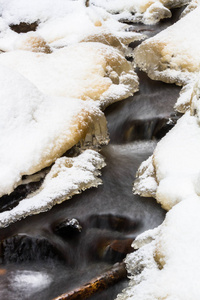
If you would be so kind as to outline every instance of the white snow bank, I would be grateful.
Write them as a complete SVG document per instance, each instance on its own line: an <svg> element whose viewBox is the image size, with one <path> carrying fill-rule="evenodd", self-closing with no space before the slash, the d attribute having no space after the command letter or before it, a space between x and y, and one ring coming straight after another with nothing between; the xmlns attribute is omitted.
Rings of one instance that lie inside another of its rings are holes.
<svg viewBox="0 0 200 300"><path fill-rule="evenodd" d="M4 227L16 221L31 215L46 211L52 208L55 204L59 204L86 189L93 187L96 187L103 182L97 177L101 173L97 170L105 166L104 158L97 152L93 150L86 150L77 157L73 158L64 157L58 158L45 178L43 183L39 190L34 193L29 195L27 198L20 201L18 205L11 210L0 213L0 227Z"/></svg>
<svg viewBox="0 0 200 300"><path fill-rule="evenodd" d="M36 32L52 47L57 48L72 44L79 42L89 41L96 42L101 42L118 48L121 50L126 51L126 46L133 41L142 39L143 35L139 33L129 31L129 25L121 23L113 18L111 14L100 8L94 7L88 7L83 9L76 11L72 14L65 16L57 18L52 18L45 22L40 24Z"/></svg>
<svg viewBox="0 0 200 300"><path fill-rule="evenodd" d="M177 123L173 129L158 143L153 155L150 159L142 164L139 169L138 176L139 176L135 184L135 193L139 193L143 196L154 196L159 203L161 203L162 207L168 210L174 205L192 195L196 195L196 181L200 174L200 163L199 159L200 147L200 129L198 121L195 116L191 116L188 111ZM149 171L151 168L151 174Z"/></svg>
<svg viewBox="0 0 200 300"><path fill-rule="evenodd" d="M18 50L4 53L0 55L0 64L7 66L16 70L31 81L39 90L45 94L53 96L61 96L77 98L84 100L92 99L93 100L100 100L102 106L106 106L114 102L128 97L138 90L138 78L131 63L126 60L124 56L117 50L112 47L99 43L82 43L60 49L50 54L33 52Z"/></svg>
<svg viewBox="0 0 200 300"><path fill-rule="evenodd" d="M134 192L144 196L152 196L167 210L179 202L192 196L200 195L199 183L200 171L200 163L199 159L200 147L200 106L199 102L200 96L200 83L198 79L194 87L191 102L191 109L182 116L174 127L157 145L152 157L150 157L147 161L142 163L138 171L137 177L138 177L134 185Z"/></svg>
<svg viewBox="0 0 200 300"><path fill-rule="evenodd" d="M168 83L175 83L179 85L187 85L182 92L181 97L178 101L176 108L183 113L189 105L187 101L188 97L187 93L192 91L193 87L193 82L197 74L200 70L200 42L199 35L200 21L199 17L200 11L199 5L197 8L189 13L184 17L173 25L164 30L155 36L145 41L135 49L134 55L136 63L142 70L146 72L150 78L164 81Z"/></svg>
<svg viewBox="0 0 200 300"><path fill-rule="evenodd" d="M42 0L44 1L37 0L33 1L29 0L17 0L19 1L11 0L0 0L0 11L2 19L6 21L7 24L18 24L22 22L32 23L39 20L39 21L43 22L55 16L64 16L65 14L72 13L77 10L84 6L84 1L64 0Z"/></svg>
<svg viewBox="0 0 200 300"><path fill-rule="evenodd" d="M171 26L157 34L157 35L145 41L136 48L134 56L135 56L136 62L141 69L147 72L152 79L161 79L170 82L180 84L186 81L190 73L197 72L200 70L200 57L199 59L200 43L198 29L200 25L199 15L200 11L200 7L199 7Z"/></svg>
<svg viewBox="0 0 200 300"><path fill-rule="evenodd" d="M199 254L200 246L200 221L199 217L200 203L200 165L199 160L200 142L200 83L199 79L193 85L193 92L189 94L190 100L190 110L183 115L172 130L158 143L152 156L140 166L137 179L134 186L135 192L145 196L154 196L159 203L167 210L166 218L162 225L152 231L148 231L137 238L133 245L134 248L139 250L133 254L131 254L126 258L127 267L131 275L129 287L120 295L118 296L117 300L129 300L133 299L142 300L199 300L200 290L198 283L200 272Z"/></svg>
<svg viewBox="0 0 200 300"><path fill-rule="evenodd" d="M86 7L83 0L74 1L68 0L35 1L25 0L16 1L14 0L0 0L0 7L1 16L0 21L0 49L3 51L10 51L20 47L20 42L27 38L30 34L22 31L19 35L14 29L13 25L28 24L35 24L36 36L41 38L53 48L61 47L89 39L91 41L102 41L107 44L119 45L117 46L126 51L126 45L132 41L140 39L143 37L141 34L133 32L126 32L130 25L123 24L114 19L114 17L103 9L96 7ZM20 26L18 28L20 32Z"/></svg>
<svg viewBox="0 0 200 300"><path fill-rule="evenodd" d="M106 121L104 115L95 103L88 101L83 101L76 99L60 97L51 97L43 95L38 89L22 76L16 72L0 65L0 134L1 138L0 143L0 196L10 193L19 183L23 175L32 174L50 165L59 157L82 139L86 137L87 133L94 131L95 123L102 127L102 139L106 140Z"/></svg>
<svg viewBox="0 0 200 300"><path fill-rule="evenodd" d="M200 274L200 264L199 260L200 242L200 220L199 216L200 206L200 202L198 197L189 198L185 201L181 202L169 211L163 224L153 231L148 231L144 234L138 237L133 244L134 248L139 250L127 256L126 261L127 267L131 275L129 287L122 294L117 297L117 300L145 300L198 300L200 293L200 287L198 283Z"/></svg>
<svg viewBox="0 0 200 300"><path fill-rule="evenodd" d="M158 22L162 19L171 17L171 13L170 9L176 7L184 5L191 1L187 0L173 0L175 1L169 0L122 0L124 1L118 0L90 0L90 3L102 7L108 11L112 13L118 13L117 19L124 19L133 22L141 22L147 24L154 24Z"/></svg>

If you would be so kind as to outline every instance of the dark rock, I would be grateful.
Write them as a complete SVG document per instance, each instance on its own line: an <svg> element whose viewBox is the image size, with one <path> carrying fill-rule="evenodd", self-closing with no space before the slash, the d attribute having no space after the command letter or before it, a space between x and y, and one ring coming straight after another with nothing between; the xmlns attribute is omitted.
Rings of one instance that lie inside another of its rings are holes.
<svg viewBox="0 0 200 300"><path fill-rule="evenodd" d="M93 246L93 257L94 257L99 260L105 261L109 263L121 262L126 256L129 253L133 252L133 247L132 249L131 245L134 239L130 238L126 239L117 239L113 240L109 239L105 239L101 238L96 244L94 248Z"/></svg>
<svg viewBox="0 0 200 300"><path fill-rule="evenodd" d="M61 222L58 225L57 223L53 229L54 232L58 235L65 239L70 239L75 237L79 234L81 233L82 227L77 219L71 218L73 219L66 219Z"/></svg>
<svg viewBox="0 0 200 300"><path fill-rule="evenodd" d="M28 183L28 184L21 185L16 188L11 194L2 196L1 198L0 205L0 212L3 212L11 209L18 205L19 201L20 201L28 196L27 195L35 191L41 186L42 182L42 179L41 181Z"/></svg>
<svg viewBox="0 0 200 300"><path fill-rule="evenodd" d="M62 257L57 248L49 242L46 238L40 237L36 237L20 234L22 235L18 235L12 236L6 239L1 241L1 247L0 256L2 260L2 263L20 263L24 262L43 261L48 261L56 259L61 261Z"/></svg>
<svg viewBox="0 0 200 300"><path fill-rule="evenodd" d="M138 228L139 224L140 225L139 221L135 220L131 220L131 219L127 217L109 214L104 214L102 215L94 215L90 216L89 221L90 228L91 227L112 230L122 232L128 232L133 231Z"/></svg>
<svg viewBox="0 0 200 300"><path fill-rule="evenodd" d="M126 256L129 253L133 252L133 248L131 246L133 239L126 239L124 240L113 240L105 249L104 255L103 257L106 261L111 262L113 263L122 261Z"/></svg>
<svg viewBox="0 0 200 300"><path fill-rule="evenodd" d="M21 22L18 24L11 24L10 27L12 30L18 33L26 33L30 31L36 31L38 24L37 20L36 22L30 23Z"/></svg>

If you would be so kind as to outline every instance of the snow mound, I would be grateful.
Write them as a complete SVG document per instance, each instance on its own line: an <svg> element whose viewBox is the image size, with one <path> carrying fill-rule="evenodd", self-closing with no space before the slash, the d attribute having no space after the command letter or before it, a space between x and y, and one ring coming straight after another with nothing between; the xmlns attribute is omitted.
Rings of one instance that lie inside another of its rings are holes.
<svg viewBox="0 0 200 300"><path fill-rule="evenodd" d="M62 97L52 97L43 95L38 89L25 78L16 72L0 65L0 135L1 135L0 158L1 169L0 174L0 196L11 193L15 187L19 184L22 176L32 174L50 165L59 157L69 149L87 136L89 132L94 133L96 125L99 134L99 127L102 127L102 138L101 142L107 141L106 123L105 116L94 102Z"/></svg>
<svg viewBox="0 0 200 300"><path fill-rule="evenodd" d="M129 255L126 259L127 268L130 273L130 282L129 286L122 294L118 296L117 300L135 299L162 300L198 300L200 293L197 282L200 273L199 254L200 245L199 218L200 200L199 202L200 190L199 186L200 178L200 165L199 160L200 142L200 82L199 79L193 84L193 91L190 97L190 110L185 113L170 132L158 143L152 156L146 161L142 163L138 171L138 177L134 186L134 191L144 196L154 196L164 209L169 210L166 215L165 221L156 229L146 232L137 238L133 245L137 252Z"/></svg>
<svg viewBox="0 0 200 300"><path fill-rule="evenodd" d="M101 110L112 103L126 98L134 94L138 89L138 78L134 70L133 64L127 61L125 56L130 55L129 43L144 38L141 34L130 31L129 25L120 23L114 16L102 8L91 5L82 0L46 0L42 1L36 0L0 0L0 105L0 129L1 135L0 160L1 164L0 179L0 197L11 193L17 186L46 177L41 187L36 193L21 201L19 205L12 210L1 214L1 226L6 226L10 223L29 215L50 209L54 204L61 202L82 190L100 184L97 170L105 164L99 154L86 152L75 159L59 158L68 150L75 146L83 151L88 148L98 149L100 144L108 144L108 137L105 117ZM41 173L44 168L49 167L55 163L48 175ZM72 184L66 186L65 180Z"/></svg>
<svg viewBox="0 0 200 300"><path fill-rule="evenodd" d="M154 24L158 22L162 19L171 17L171 13L170 9L175 7L179 7L188 4L188 0L143 0L122 0L124 1L116 0L109 0L111 1L103 0L90 0L90 3L98 6L102 7L111 13L116 14L116 18L120 20L120 19L125 20L131 22L141 22L145 24Z"/></svg>
<svg viewBox="0 0 200 300"><path fill-rule="evenodd" d="M181 202L175 206L169 211L163 224L156 229L146 232L138 237L133 244L134 249L140 249L126 257L126 263L131 279L129 286L121 295L118 295L117 300L142 300L146 299L151 300L199 300L200 290L198 283L200 272L199 254L200 248L200 221L199 216L200 202L198 197L190 197L185 201Z"/></svg>
<svg viewBox="0 0 200 300"><path fill-rule="evenodd" d="M127 32L129 25L120 23L110 14L101 8L91 6L87 7L82 0L75 1L69 0L61 0L57 1L53 0L47 1L38 1L22 0L18 1L10 0L1 0L1 14L0 27L1 31L0 36L0 49L3 51L8 51L20 48L20 44L24 39L28 38L31 32L35 31L34 36L41 38L53 49L88 40L99 41L115 46L117 42L120 49L126 50L128 43L143 38L141 34L134 32Z"/></svg>
<svg viewBox="0 0 200 300"><path fill-rule="evenodd" d="M134 186L134 192L143 196L154 196L164 209L168 210L179 202L192 196L199 195L198 179L200 174L199 152L200 150L200 106L199 102L200 96L200 84L199 79L194 86L191 102L190 111L187 111L178 121L172 130L158 143L152 157L151 156L147 161L142 163L138 171L136 180Z"/></svg>
<svg viewBox="0 0 200 300"><path fill-rule="evenodd" d="M200 10L199 6L189 13L183 18L174 24L153 37L145 41L137 47L134 53L135 61L140 68L147 73L150 78L157 80L161 80L168 83L175 83L178 85L184 85L184 88L175 108L181 112L185 112L189 105L189 100L188 93L192 92L194 82L200 70L200 58L199 54L200 50L200 44L198 28L200 28L200 20L199 18Z"/></svg>
<svg viewBox="0 0 200 300"><path fill-rule="evenodd" d="M0 64L7 66L17 71L27 78L42 92L47 95L78 98L84 100L92 99L93 100L99 100L103 107L128 97L138 90L138 79L131 63L126 60L124 56L118 50L100 43L82 43L60 49L50 54L42 53L38 53L20 50L13 51L4 53L0 55Z"/></svg>
<svg viewBox="0 0 200 300"><path fill-rule="evenodd" d="M195 187L195 180L198 179L200 167L198 158L200 149L200 129L197 118L195 116L191 116L188 111L183 117L181 117L175 126L157 145L152 157L147 162L143 163L139 169L138 175L142 174L142 176L138 178L139 185L136 180L135 192L142 195L155 196L156 200L160 203L164 209L168 210L180 201L196 194ZM147 170L151 168L151 173Z"/></svg>

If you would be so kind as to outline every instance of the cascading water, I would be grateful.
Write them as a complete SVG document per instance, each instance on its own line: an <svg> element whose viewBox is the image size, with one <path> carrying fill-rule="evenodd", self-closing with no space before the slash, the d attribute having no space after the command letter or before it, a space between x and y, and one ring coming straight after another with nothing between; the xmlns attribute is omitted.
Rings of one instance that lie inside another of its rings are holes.
<svg viewBox="0 0 200 300"><path fill-rule="evenodd" d="M178 116L174 114L174 106L181 88L150 80L144 73L138 71L140 82L140 91L126 100L112 105L105 111L108 122L108 128L110 135L110 144L102 148L101 153L106 159L107 166L102 170L103 185L96 189L87 190L68 201L54 207L48 212L26 218L0 231L1 247L0 255L1 259L0 272L0 299L19 300L29 299L50 300L65 292L72 290L84 284L108 269L115 263L123 260L126 254L131 251L131 243L137 235L146 230L157 226L163 221L165 213L154 199L140 197L132 194L132 181L140 163L149 157L152 153L157 141L172 127ZM105 299L112 300L127 284L126 279L98 294L93 295L90 299L96 300ZM133 28L152 35L175 21L180 11L176 10L172 19L163 22L158 26L151 26L138 25ZM15 199L10 199L11 203L10 207L2 205L1 210L9 210L13 202L19 201L22 193L19 189L19 194L15 195Z"/></svg>

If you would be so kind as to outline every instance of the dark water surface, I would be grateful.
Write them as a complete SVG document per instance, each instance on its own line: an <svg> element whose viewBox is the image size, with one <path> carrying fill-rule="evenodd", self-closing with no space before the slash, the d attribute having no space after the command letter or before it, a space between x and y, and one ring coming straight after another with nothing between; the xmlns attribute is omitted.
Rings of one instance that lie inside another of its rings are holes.
<svg viewBox="0 0 200 300"><path fill-rule="evenodd" d="M59 295L83 284L110 268L116 262L123 260L126 250L124 245L124 251L116 251L116 244L126 245L129 250L131 241L139 234L148 229L153 228L162 223L165 213L153 198L142 198L132 194L132 185L135 174L141 162L148 158L152 153L158 140L173 126L178 117L174 112L173 107L181 88L150 80L144 73L137 71L140 78L140 91L131 97L121 102L111 105L106 111L110 136L110 144L102 149L101 153L105 156L107 165L102 171L103 185L96 189L90 189L55 207L48 212L27 218L8 227L0 230L1 247L0 252L1 259L0 272L0 299L17 300L50 300ZM89 299L95 300L112 300L127 284L127 279ZM138 25L138 28L152 35L159 30L168 26L176 20L179 11L177 10L173 19L163 22L158 26L151 26ZM74 217L78 222L77 227L68 225Z"/></svg>

